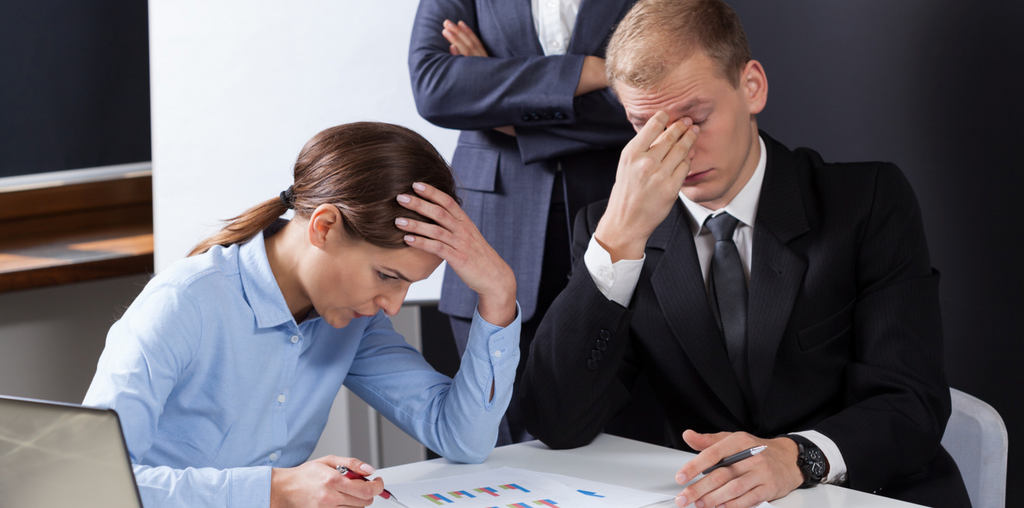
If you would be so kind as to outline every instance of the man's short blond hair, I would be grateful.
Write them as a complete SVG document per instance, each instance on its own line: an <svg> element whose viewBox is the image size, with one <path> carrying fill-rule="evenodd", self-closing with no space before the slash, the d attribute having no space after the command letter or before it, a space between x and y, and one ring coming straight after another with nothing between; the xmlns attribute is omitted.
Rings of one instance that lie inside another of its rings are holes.
<svg viewBox="0 0 1024 508"><path fill-rule="evenodd" d="M721 0L639 0L619 24L610 40L606 54L606 69L609 83L614 86L617 81L632 88L648 88L658 84L684 60L699 50L716 63L722 76L737 87L741 70L751 59L749 46L745 32L736 13Z"/></svg>

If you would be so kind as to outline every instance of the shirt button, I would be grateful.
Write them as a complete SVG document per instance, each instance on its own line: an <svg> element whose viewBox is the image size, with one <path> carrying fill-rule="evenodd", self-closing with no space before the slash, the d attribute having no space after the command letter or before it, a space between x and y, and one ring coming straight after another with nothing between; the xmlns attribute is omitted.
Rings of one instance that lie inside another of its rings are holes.
<svg viewBox="0 0 1024 508"><path fill-rule="evenodd" d="M298 342L300 337L293 335L290 340L294 344Z"/></svg>
<svg viewBox="0 0 1024 508"><path fill-rule="evenodd" d="M278 458L278 454L274 453L271 453L269 457L269 460L272 462L276 461Z"/></svg>
<svg viewBox="0 0 1024 508"><path fill-rule="evenodd" d="M286 401L286 396L283 394L282 394L277 397L278 402L283 403Z"/></svg>
<svg viewBox="0 0 1024 508"><path fill-rule="evenodd" d="M502 352L499 350L495 350L493 354L495 356L493 357L499 358L502 356Z"/></svg>

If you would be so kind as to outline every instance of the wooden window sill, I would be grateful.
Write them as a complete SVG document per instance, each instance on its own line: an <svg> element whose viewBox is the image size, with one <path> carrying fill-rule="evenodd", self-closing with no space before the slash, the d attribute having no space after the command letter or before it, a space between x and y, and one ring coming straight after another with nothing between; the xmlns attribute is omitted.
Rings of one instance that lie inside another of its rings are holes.
<svg viewBox="0 0 1024 508"><path fill-rule="evenodd" d="M153 272L152 180L149 173L111 180L5 192L0 189L0 292L10 291L105 278Z"/></svg>

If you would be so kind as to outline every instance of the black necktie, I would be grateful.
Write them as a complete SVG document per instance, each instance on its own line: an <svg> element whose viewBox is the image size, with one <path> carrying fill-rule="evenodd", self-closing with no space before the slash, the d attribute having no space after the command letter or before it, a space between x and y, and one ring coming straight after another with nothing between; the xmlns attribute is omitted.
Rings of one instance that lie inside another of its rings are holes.
<svg viewBox="0 0 1024 508"><path fill-rule="evenodd" d="M742 263L737 247L733 241L733 235L739 221L727 213L722 213L706 220L705 224L716 240L708 281L709 300L720 330L724 337L729 358L744 395L749 398L751 391L747 359L746 330L748 291Z"/></svg>

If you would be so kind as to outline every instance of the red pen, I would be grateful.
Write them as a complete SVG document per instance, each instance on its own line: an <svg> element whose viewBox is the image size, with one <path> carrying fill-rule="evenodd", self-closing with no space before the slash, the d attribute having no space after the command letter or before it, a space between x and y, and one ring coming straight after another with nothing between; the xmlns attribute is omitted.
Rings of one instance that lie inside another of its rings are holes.
<svg viewBox="0 0 1024 508"><path fill-rule="evenodd" d="M360 479L364 481L370 481L365 477L353 471L342 465L336 466L336 470L348 478L353 479ZM385 488L379 496L403 508L408 508L407 506L397 500L392 493Z"/></svg>

